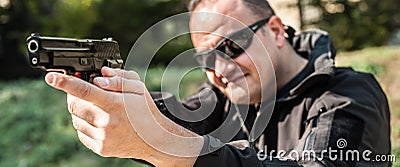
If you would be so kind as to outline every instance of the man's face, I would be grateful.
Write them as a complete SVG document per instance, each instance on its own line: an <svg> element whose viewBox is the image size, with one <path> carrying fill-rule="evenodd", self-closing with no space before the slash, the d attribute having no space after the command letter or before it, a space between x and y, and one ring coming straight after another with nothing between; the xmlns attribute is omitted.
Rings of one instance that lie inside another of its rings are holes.
<svg viewBox="0 0 400 167"><path fill-rule="evenodd" d="M252 104L259 103L267 98L275 89L275 79L274 70L272 64L276 64L273 52L268 56L266 50L274 50L266 44L269 42L271 43L274 41L269 33L265 23L261 28L256 31L252 39L250 46L240 55L232 59L225 59L221 56L216 56L214 68L206 71L208 79L228 97L233 102L239 104ZM223 38L260 20L239 0L229 0L217 1L207 0L202 2L195 8L194 12L203 12L200 14L192 14L190 26L193 44L198 52L215 47ZM221 13L222 15L214 13Z"/></svg>

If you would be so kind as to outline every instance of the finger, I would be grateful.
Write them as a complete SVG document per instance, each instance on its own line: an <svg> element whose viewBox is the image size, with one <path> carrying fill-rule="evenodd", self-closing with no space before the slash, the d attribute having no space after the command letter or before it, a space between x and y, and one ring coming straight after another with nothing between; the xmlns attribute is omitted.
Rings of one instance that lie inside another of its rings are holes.
<svg viewBox="0 0 400 167"><path fill-rule="evenodd" d="M94 152L98 154L99 153L101 149L98 143L93 139L83 133L78 130L77 129L77 134L79 139L81 142L81 143Z"/></svg>
<svg viewBox="0 0 400 167"><path fill-rule="evenodd" d="M89 124L94 127L101 128L105 127L107 124L110 117L109 113L108 113L96 106L92 103L78 98L72 95L68 94L67 97L68 109L71 114L83 120Z"/></svg>
<svg viewBox="0 0 400 167"><path fill-rule="evenodd" d="M51 86L55 88L63 91L74 96L93 103L101 108L107 110L116 101L122 101L122 97L112 92L106 91L94 85L75 77L61 74L53 72L49 72L45 77L46 82Z"/></svg>
<svg viewBox="0 0 400 167"><path fill-rule="evenodd" d="M119 69L115 69L107 67L103 67L101 70L102 75L105 77L109 77L118 76L123 78L136 80L140 80L140 77L138 73L134 71L130 71Z"/></svg>
<svg viewBox="0 0 400 167"><path fill-rule="evenodd" d="M124 78L117 76L109 78L101 77L96 77L93 82L96 85L103 89L112 91L121 92L131 93L140 94L140 95L144 94L145 88L145 87L144 83L139 80L133 80Z"/></svg>
<svg viewBox="0 0 400 167"><path fill-rule="evenodd" d="M105 138L104 132L99 129L93 126L84 120L74 115L71 115L72 119L72 123L74 128L79 131L83 133L87 136L97 141L103 141Z"/></svg>

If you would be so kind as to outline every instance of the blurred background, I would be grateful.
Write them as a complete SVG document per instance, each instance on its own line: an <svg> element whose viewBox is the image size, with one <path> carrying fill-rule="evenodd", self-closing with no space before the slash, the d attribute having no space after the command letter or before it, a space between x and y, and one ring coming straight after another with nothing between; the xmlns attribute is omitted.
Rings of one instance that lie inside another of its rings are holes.
<svg viewBox="0 0 400 167"><path fill-rule="evenodd" d="M66 95L62 92L53 89L46 85L43 80L44 73L39 70L30 68L27 62L27 56L25 40L31 33L35 32L47 36L55 36L81 38L98 38L111 37L119 42L122 56L126 58L131 47L139 36L148 28L164 18L186 11L186 0L136 0L120 1L86 0L0 0L0 151L0 166L132 166L132 161L124 159L108 158L99 157L86 148L79 142L75 132L72 127L66 105ZM400 27L400 0L269 0L272 5L285 24L293 26L298 31L314 28L320 28L330 33L338 49L337 66L351 66L357 70L372 73L376 76L389 98L391 110L392 137L392 153L399 159L400 153L400 94ZM176 55L192 47L189 36L184 35L171 41L161 48L152 62L151 68L146 78L146 85L151 90L160 90L161 77L167 64ZM179 96L183 98L196 91L198 84L205 80L205 76L199 71L195 70L185 76L180 86ZM396 161L394 166L400 166Z"/></svg>

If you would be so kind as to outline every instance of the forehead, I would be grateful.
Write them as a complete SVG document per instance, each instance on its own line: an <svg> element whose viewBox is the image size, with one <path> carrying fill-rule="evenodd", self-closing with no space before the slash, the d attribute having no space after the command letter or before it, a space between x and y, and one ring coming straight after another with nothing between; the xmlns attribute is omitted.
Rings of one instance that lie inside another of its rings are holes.
<svg viewBox="0 0 400 167"><path fill-rule="evenodd" d="M193 43L195 47L199 47L200 44L205 45L209 45L216 44L222 37L245 27L245 25L248 25L254 22L256 18L249 8L243 4L242 0L204 0L194 9L194 13L192 13L190 21L190 26L192 38Z"/></svg>

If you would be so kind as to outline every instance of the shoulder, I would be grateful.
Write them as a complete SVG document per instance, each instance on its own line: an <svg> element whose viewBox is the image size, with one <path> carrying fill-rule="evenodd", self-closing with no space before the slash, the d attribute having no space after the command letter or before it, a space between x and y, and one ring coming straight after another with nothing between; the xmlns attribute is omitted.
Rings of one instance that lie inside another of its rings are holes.
<svg viewBox="0 0 400 167"><path fill-rule="evenodd" d="M326 108L324 112L319 114L323 117L327 119L325 120L334 124L338 122L341 124L344 122L350 122L345 127L341 127L337 129L352 129L347 126L356 126L365 125L365 129L371 134L376 134L379 136L387 136L388 134L387 130L389 129L390 115L388 103L386 96L373 75L367 73L357 72L350 68L337 68L335 76L328 81L324 87L326 89L316 100L313 106L314 110L322 108ZM379 132L373 129L382 129Z"/></svg>
<svg viewBox="0 0 400 167"><path fill-rule="evenodd" d="M325 103L332 105L339 105L336 103L341 103L345 102L354 103L379 109L381 108L383 104L387 104L386 96L383 91L381 87L373 75L367 73L357 72L350 68L336 68L335 74L326 84L326 92L322 93L321 100L325 100Z"/></svg>
<svg viewBox="0 0 400 167"><path fill-rule="evenodd" d="M386 97L380 86L372 74L357 72L350 68L336 68L335 75L326 82L317 86L314 90L318 90L322 93L316 96L307 116L307 120L311 120L309 125L315 126L315 131L310 130L310 133L306 133L305 147L309 145L316 151L327 150L327 148L331 148L335 150L370 150L374 154L385 154L390 153L390 115ZM345 147L339 147L338 142L343 140L347 143ZM306 143L312 138L314 138L313 143ZM349 162L348 163L355 165L354 162Z"/></svg>

